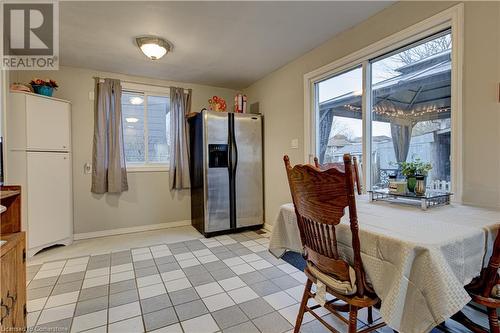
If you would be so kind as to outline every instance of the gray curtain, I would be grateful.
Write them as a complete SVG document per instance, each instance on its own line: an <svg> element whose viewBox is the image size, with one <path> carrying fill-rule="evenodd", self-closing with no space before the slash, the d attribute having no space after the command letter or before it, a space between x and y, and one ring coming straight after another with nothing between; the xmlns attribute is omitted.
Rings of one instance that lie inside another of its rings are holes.
<svg viewBox="0 0 500 333"><path fill-rule="evenodd" d="M327 149L334 116L333 110L325 110L320 113L319 122L319 157L320 163L324 163L324 160Z"/></svg>
<svg viewBox="0 0 500 333"><path fill-rule="evenodd" d="M96 102L94 110L93 166L91 192L99 194L107 193L119 193L128 190L127 176L124 150L122 120L121 109L121 85L119 80L105 79L102 84L96 78Z"/></svg>
<svg viewBox="0 0 500 333"><path fill-rule="evenodd" d="M413 123L409 122L390 122L391 130L391 134L393 142L393 146L396 158L398 163L406 161L409 150L413 125Z"/></svg>
<svg viewBox="0 0 500 333"><path fill-rule="evenodd" d="M191 110L191 89L186 94L184 88L170 87L170 111L171 115L170 138L170 166L169 170L170 176L170 189L186 189L190 187L189 160L188 126L186 116Z"/></svg>

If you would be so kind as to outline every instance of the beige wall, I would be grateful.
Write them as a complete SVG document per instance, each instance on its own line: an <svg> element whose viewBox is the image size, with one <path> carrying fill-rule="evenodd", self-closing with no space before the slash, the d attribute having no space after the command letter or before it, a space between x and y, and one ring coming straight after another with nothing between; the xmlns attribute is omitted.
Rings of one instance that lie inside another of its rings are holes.
<svg viewBox="0 0 500 333"><path fill-rule="evenodd" d="M280 205L291 201L282 159L284 154L288 154L293 163L302 163L304 154L304 100L303 75L315 69L332 62L414 24L452 6L452 2L399 2L378 13L365 21L331 39L322 45L267 76L245 89L250 103L259 102L260 110L265 115L265 145L266 223L272 224L278 213ZM498 84L500 80L500 2L466 2L465 7L465 42L463 92L464 189L463 198L464 202L486 206L500 206L500 105L498 101ZM290 149L290 141L295 138L299 138L299 149Z"/></svg>
<svg viewBox="0 0 500 333"><path fill-rule="evenodd" d="M59 71L49 72L39 72L19 71L11 74L11 82L28 82L34 77L44 78L49 77L56 80L60 86L54 96L72 101L73 180L74 198L74 233L94 232L111 229L190 220L190 198L189 191L178 192L174 193L168 190L168 172L144 172L128 174L129 191L118 195L111 194L99 195L90 193L91 175L83 173L83 167L86 162L91 163L92 157L93 123L93 101L89 100L89 92L93 90L93 76L108 77L169 86L173 85L193 89L193 98L192 111L198 111L207 106L209 97L216 95L222 96L230 103L234 97L235 91L228 89L207 86L150 79L69 67L62 67Z"/></svg>

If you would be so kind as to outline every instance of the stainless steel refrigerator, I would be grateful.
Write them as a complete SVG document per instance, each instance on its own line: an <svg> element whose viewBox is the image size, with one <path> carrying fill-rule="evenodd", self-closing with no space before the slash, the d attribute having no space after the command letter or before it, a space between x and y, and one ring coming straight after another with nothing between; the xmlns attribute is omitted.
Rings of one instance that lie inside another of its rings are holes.
<svg viewBox="0 0 500 333"><path fill-rule="evenodd" d="M263 128L262 115L205 111L189 119L190 148L191 204L192 222L193 226L204 235L208 237L219 234L253 228L257 229L262 226L264 213L263 188L263 159L262 138Z"/></svg>

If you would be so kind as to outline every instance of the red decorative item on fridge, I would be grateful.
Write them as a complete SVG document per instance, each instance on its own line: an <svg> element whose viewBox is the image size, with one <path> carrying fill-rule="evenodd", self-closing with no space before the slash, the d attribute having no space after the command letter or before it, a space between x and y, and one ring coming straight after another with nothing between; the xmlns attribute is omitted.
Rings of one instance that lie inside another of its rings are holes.
<svg viewBox="0 0 500 333"><path fill-rule="evenodd" d="M242 94L237 94L234 99L234 112L237 113L246 113L247 96Z"/></svg>
<svg viewBox="0 0 500 333"><path fill-rule="evenodd" d="M209 104L209 110L221 112L225 112L227 108L227 106L226 102L222 97L214 96L208 100Z"/></svg>

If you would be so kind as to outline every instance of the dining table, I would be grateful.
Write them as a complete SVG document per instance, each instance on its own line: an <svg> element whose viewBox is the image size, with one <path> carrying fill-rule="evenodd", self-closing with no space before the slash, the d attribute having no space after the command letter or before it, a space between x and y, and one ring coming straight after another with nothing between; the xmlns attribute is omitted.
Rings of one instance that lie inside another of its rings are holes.
<svg viewBox="0 0 500 333"><path fill-rule="evenodd" d="M388 202L370 202L367 195L361 195L356 198L362 261L368 279L381 301L380 315L388 326L402 333L419 333L428 332L460 310L471 300L464 287L480 274L481 269L487 265L493 249L494 241L500 227L500 210L474 207L455 203L425 211L412 206ZM276 256L281 257L286 251L303 252L295 211L292 202L281 206L279 214L273 225L268 249ZM339 252L342 258L352 263L351 234L347 209L339 224L335 226Z"/></svg>

